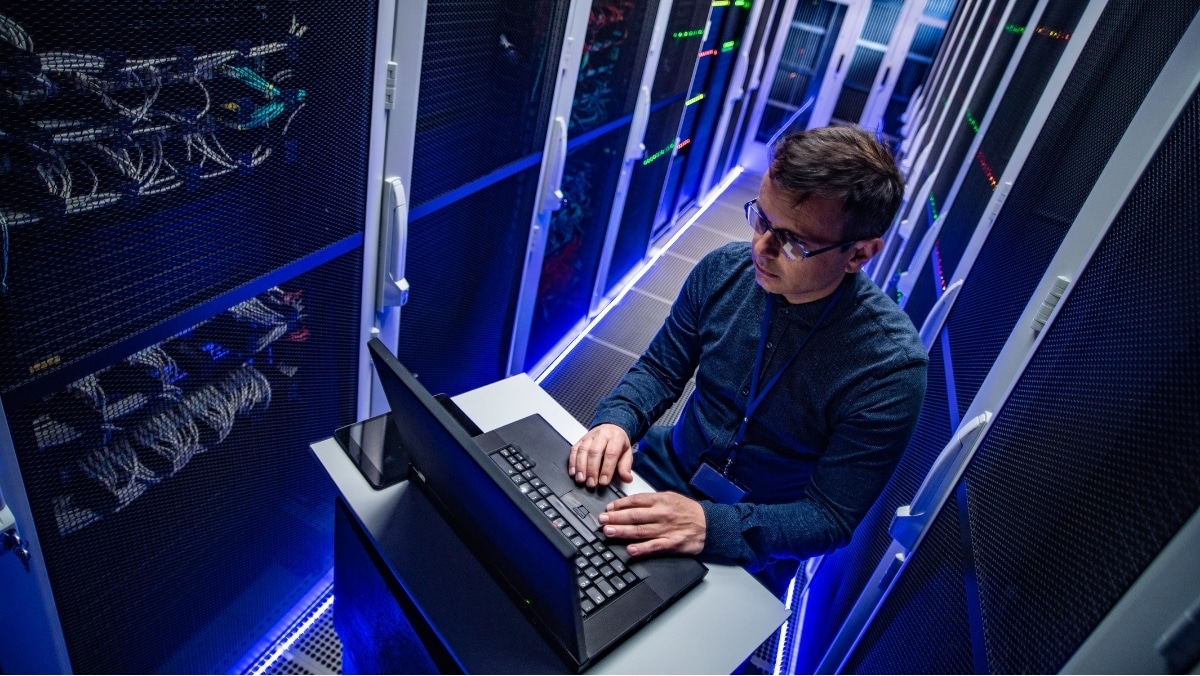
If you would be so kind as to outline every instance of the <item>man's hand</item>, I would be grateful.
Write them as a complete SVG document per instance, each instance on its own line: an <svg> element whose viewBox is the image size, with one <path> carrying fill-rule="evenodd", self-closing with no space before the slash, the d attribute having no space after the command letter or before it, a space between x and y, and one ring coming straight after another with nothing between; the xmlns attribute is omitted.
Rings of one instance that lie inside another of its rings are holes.
<svg viewBox="0 0 1200 676"><path fill-rule="evenodd" d="M604 423L590 430L577 442L572 446L568 461L569 473L577 483L585 483L589 487L609 485L614 473L624 482L632 481L632 454L630 440L624 429L617 425Z"/></svg>
<svg viewBox="0 0 1200 676"><path fill-rule="evenodd" d="M607 505L607 511L597 516L607 537L640 541L626 546L630 557L658 553L698 554L703 550L706 536L706 522L702 506L696 501L674 492L632 494Z"/></svg>

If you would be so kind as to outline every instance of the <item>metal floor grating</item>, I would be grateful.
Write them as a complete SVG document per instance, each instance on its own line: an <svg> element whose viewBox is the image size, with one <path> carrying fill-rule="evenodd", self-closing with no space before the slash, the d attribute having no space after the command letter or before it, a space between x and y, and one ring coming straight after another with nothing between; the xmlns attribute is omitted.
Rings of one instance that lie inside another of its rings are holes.
<svg viewBox="0 0 1200 676"><path fill-rule="evenodd" d="M629 296L593 327L589 336L575 347L540 384L583 425L589 424L596 402L609 393L652 338L691 269L705 253L734 240L748 239L749 231L741 211L744 202L757 194L759 176L743 174L735 179L686 230L674 229L662 236L664 250L637 279ZM342 644L333 626L332 587L245 674L342 674ZM695 384L689 381L680 400L658 419L659 424L673 424ZM775 643L772 639L757 652L759 660L752 665L769 673Z"/></svg>

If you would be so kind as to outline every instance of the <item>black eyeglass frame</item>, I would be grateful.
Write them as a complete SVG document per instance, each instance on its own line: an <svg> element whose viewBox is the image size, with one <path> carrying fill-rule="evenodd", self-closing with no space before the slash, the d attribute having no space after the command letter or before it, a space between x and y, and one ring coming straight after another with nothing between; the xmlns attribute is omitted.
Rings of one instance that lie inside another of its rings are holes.
<svg viewBox="0 0 1200 676"><path fill-rule="evenodd" d="M849 240L811 251L807 247L803 242L790 232L775 229L756 205L758 198L754 198L744 204L745 217L747 222L756 233L763 234L770 232L774 237L785 257L789 260L794 260L798 259L785 245L789 243L800 249L801 253L800 258L809 258L839 248L845 249L860 240L855 239ZM764 229L760 230L755 221L755 216Z"/></svg>

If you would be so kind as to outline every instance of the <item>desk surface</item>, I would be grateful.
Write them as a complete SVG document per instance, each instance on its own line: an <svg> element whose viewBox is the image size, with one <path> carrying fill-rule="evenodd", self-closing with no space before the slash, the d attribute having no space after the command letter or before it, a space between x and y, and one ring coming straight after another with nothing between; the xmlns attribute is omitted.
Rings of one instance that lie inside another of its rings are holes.
<svg viewBox="0 0 1200 676"><path fill-rule="evenodd" d="M782 603L740 567L708 563L709 573L699 585L613 651L591 669L589 673L730 673L788 617ZM568 440L578 439L586 430L529 377L521 374L452 398L481 429L487 431L538 412ZM377 541L387 536L390 517L404 498L408 482L376 491L365 480L333 438L313 444L312 449L365 527ZM641 479L625 486L626 493L652 490Z"/></svg>

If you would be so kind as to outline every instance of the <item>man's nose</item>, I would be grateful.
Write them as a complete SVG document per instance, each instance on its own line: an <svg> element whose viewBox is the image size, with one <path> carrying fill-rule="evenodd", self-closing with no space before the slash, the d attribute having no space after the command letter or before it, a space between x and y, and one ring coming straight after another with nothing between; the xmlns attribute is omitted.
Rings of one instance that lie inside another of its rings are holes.
<svg viewBox="0 0 1200 676"><path fill-rule="evenodd" d="M761 257L775 257L778 253L778 249L776 239L771 231L767 231L761 234L757 232L753 233L751 243L753 252Z"/></svg>

